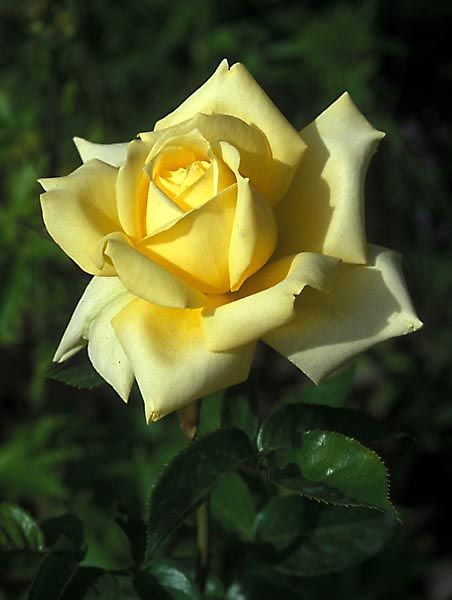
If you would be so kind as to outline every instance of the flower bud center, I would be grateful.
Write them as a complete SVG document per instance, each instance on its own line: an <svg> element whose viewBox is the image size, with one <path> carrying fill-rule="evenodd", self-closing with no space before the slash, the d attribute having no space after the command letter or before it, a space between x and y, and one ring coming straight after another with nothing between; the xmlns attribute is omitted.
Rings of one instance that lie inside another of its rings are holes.
<svg viewBox="0 0 452 600"><path fill-rule="evenodd" d="M195 183L202 177L209 167L209 162L205 160L196 160L187 166L182 166L175 169L164 169L159 173L157 185L168 195L174 199Z"/></svg>

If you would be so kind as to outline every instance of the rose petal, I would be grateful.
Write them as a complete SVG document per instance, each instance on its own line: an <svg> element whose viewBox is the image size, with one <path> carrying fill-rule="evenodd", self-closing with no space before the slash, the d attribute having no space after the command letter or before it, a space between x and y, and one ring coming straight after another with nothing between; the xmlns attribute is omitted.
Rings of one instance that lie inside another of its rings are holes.
<svg viewBox="0 0 452 600"><path fill-rule="evenodd" d="M127 155L127 149L128 143L102 144L94 143L79 137L74 137L73 140L83 164L93 159L98 159L115 167L120 167L125 162Z"/></svg>
<svg viewBox="0 0 452 600"><path fill-rule="evenodd" d="M89 325L88 338L88 355L93 366L103 379L113 387L123 401L127 402L134 380L134 376L131 365L120 343L111 323L112 319L135 298L132 294L125 293L110 302L94 316Z"/></svg>
<svg viewBox="0 0 452 600"><path fill-rule="evenodd" d="M128 303L134 298L125 288L117 277L94 277L88 285L75 309L54 356L54 361L60 363L67 360L85 346L88 340L88 353L93 366L100 374L118 393L123 400L127 401L133 381L133 374L128 360L111 326L111 318L115 315Z"/></svg>
<svg viewBox="0 0 452 600"><path fill-rule="evenodd" d="M163 226L177 219L183 215L184 211L174 202L158 187L152 182L150 182L148 192L146 214L146 230L148 235L150 235Z"/></svg>
<svg viewBox="0 0 452 600"><path fill-rule="evenodd" d="M237 202L229 249L229 261L230 287L231 291L237 291L246 279L257 271L265 264L272 254L276 246L277 236L276 224L272 210L251 185L249 179L244 177L240 174L241 156L236 148L226 142L220 142L220 152L229 167L235 174L237 181Z"/></svg>
<svg viewBox="0 0 452 600"><path fill-rule="evenodd" d="M122 294L128 293L119 279L115 277L93 277L85 290L76 307L64 333L54 356L53 360L60 363L65 361L75 354L86 345L86 341L88 337L89 324L92 318L110 302Z"/></svg>
<svg viewBox="0 0 452 600"><path fill-rule="evenodd" d="M150 148L148 144L139 140L135 140L128 145L126 160L119 170L116 183L116 189L118 212L122 228L126 234L135 239L140 239L146 235L146 205L149 185L150 181L148 176L144 169L146 159L149 153Z"/></svg>
<svg viewBox="0 0 452 600"><path fill-rule="evenodd" d="M204 174L191 185L178 195L175 201L188 210L198 207L216 195L215 187L216 171L211 163ZM235 183L234 179L231 183Z"/></svg>
<svg viewBox="0 0 452 600"><path fill-rule="evenodd" d="M161 130L191 118L197 113L231 115L259 128L266 136L272 152L272 167L271 180L265 194L269 202L275 204L285 193L305 147L304 142L242 64L238 63L229 68L227 61L223 60L211 78L187 99L174 111L156 123L155 130Z"/></svg>
<svg viewBox="0 0 452 600"><path fill-rule="evenodd" d="M139 250L148 255L188 282L192 286L204 293L222 293L229 290L229 284L228 251L236 204L237 186L235 185L224 190L205 204L189 212L165 229L148 237L137 246Z"/></svg>
<svg viewBox="0 0 452 600"><path fill-rule="evenodd" d="M276 225L272 210L269 206L250 185L249 180L243 178L239 175L237 179L237 203L230 243L229 252L230 289L234 291L238 290L245 280L261 268L268 260L275 249L277 237Z"/></svg>
<svg viewBox="0 0 452 600"><path fill-rule="evenodd" d="M66 177L51 178L38 180L47 192L41 195L41 203L45 225L49 233L55 241L82 269L91 274L111 275L115 273L107 266L101 269L94 263L99 242L105 235L122 229L120 224L116 206L115 183L118 170L98 160L91 160Z"/></svg>
<svg viewBox="0 0 452 600"><path fill-rule="evenodd" d="M113 320L113 326L130 361L141 392L144 399L147 419L153 421L201 397L245 380L248 376L255 344L224 353L212 353L206 349L200 321L200 311L196 310L163 308L141 300L136 300L124 308Z"/></svg>
<svg viewBox="0 0 452 600"><path fill-rule="evenodd" d="M210 143L202 133L196 126L196 120L194 119L168 129L159 131L155 131L144 134L140 134L140 138L151 146L151 150L147 162L149 166L148 171L152 179L157 171L161 170L161 159L165 154L167 149L176 148L185 149L185 151L192 155L191 160L201 159L206 157L210 147ZM170 151L169 161L172 161L171 154L175 160L176 164L179 162L177 155ZM163 158L164 162L168 162L166 158Z"/></svg>
<svg viewBox="0 0 452 600"><path fill-rule="evenodd" d="M286 196L274 211L278 225L279 241L276 256L283 256L301 251L312 251L338 257L346 262L361 264L366 262L367 247L364 224L364 180L369 162L383 134L372 127L356 108L348 94L344 94L312 123L301 132L301 136L308 146Z"/></svg>
<svg viewBox="0 0 452 600"><path fill-rule="evenodd" d="M272 169L272 156L269 144L265 136L258 128L230 115L218 114L207 114L198 113L189 120L158 132L161 136L156 143L156 132L145 133L139 134L142 139L155 144L152 152L158 152L162 146L172 140L174 136L194 130L199 131L204 138L208 141L214 152L217 152L219 142L227 142L239 150L241 158L241 166L240 171L243 176L249 178L256 189L265 196L267 191Z"/></svg>
<svg viewBox="0 0 452 600"><path fill-rule="evenodd" d="M338 259L311 253L302 253L273 263L262 269L255 275L246 281L236 296L239 299L212 309L204 308L202 321L207 347L213 351L224 351L256 340L270 331L291 320L295 316L294 305L295 299L307 285L323 291L327 287L327 276L340 264Z"/></svg>
<svg viewBox="0 0 452 600"><path fill-rule="evenodd" d="M197 307L205 305L205 297L201 293L160 265L134 248L120 235L114 235L105 239L104 248L104 254L109 257L119 278L127 289L133 294L146 300L163 306L174 307Z"/></svg>
<svg viewBox="0 0 452 600"><path fill-rule="evenodd" d="M415 331L422 325L413 309L400 268L400 256L395 252L376 246L369 245L369 264L365 266L342 264L332 279L330 294L322 294L308 289L296 302L296 318L290 323L266 335L264 341L288 358L314 381L318 382L356 354L383 340Z"/></svg>
<svg viewBox="0 0 452 600"><path fill-rule="evenodd" d="M226 187L235 183L235 177L224 163L217 158L212 150L211 143L197 127L200 121L199 117L209 118L204 115L197 115L197 117L185 123L160 132L160 137L156 140L154 131L150 134L142 134L144 141L151 140L154 144L146 162L145 169L149 176L163 192L184 210L187 211L203 204ZM179 167L186 168L186 179L180 183L167 177L169 172L176 171ZM200 160L208 168L198 177L192 177L198 172L190 169Z"/></svg>

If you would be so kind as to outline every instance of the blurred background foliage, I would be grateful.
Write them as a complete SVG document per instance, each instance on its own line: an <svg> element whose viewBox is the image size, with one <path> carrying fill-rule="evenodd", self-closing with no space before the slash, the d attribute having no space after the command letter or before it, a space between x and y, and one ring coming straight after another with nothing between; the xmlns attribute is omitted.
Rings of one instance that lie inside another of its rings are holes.
<svg viewBox="0 0 452 600"><path fill-rule="evenodd" d="M316 588L316 598L330 596L346 600L414 599L445 600L452 597L452 529L448 515L452 497L451 307L451 134L452 61L450 51L451 2L408 1L252 0L173 0L94 1L80 0L0 0L0 339L1 401L0 498L18 502L41 520L71 510L83 520L90 541L86 564L114 568L128 551L122 530L109 525L119 511L144 511L147 495L162 466L183 443L174 417L147 428L137 394L126 408L107 386L81 392L47 376L55 346L88 279L52 242L42 226L36 178L70 173L80 162L70 139L75 135L99 142L125 141L152 126L208 77L223 57L244 63L293 124L300 130L346 89L374 126L388 133L371 165L366 188L368 238L403 253L405 274L425 329L416 335L384 344L357 361L350 403L413 435L416 441L391 459L393 499L404 508L404 522L383 553L368 563L324 582L325 596ZM263 412L282 396L306 385L302 374L264 348L256 361L254 377ZM35 566L17 557L0 563L0 598L17 598ZM315 578L309 578L303 588L307 594ZM207 411L216 412L215 398Z"/></svg>

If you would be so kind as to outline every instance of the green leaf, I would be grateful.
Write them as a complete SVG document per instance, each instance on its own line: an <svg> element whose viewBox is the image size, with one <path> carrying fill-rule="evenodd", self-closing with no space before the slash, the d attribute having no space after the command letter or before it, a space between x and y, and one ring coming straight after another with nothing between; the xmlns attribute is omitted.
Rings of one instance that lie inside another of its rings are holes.
<svg viewBox="0 0 452 600"><path fill-rule="evenodd" d="M89 592L90 588L95 587L97 582L105 573L103 569L92 567L80 567L68 583L67 586L62 595L62 600L84 600Z"/></svg>
<svg viewBox="0 0 452 600"><path fill-rule="evenodd" d="M116 519L116 521L128 538L133 558L136 564L141 564L144 559L146 544L146 526L143 520L127 515Z"/></svg>
<svg viewBox="0 0 452 600"><path fill-rule="evenodd" d="M47 556L41 564L33 581L26 600L60 600L75 574L83 557L76 553L66 552L68 553L52 553Z"/></svg>
<svg viewBox="0 0 452 600"><path fill-rule="evenodd" d="M24 510L16 504L0 503L0 551L30 550L36 552L44 551L44 537L40 528L33 518Z"/></svg>
<svg viewBox="0 0 452 600"><path fill-rule="evenodd" d="M328 503L347 506L364 506L377 509L394 515L398 514L388 498L388 478L386 468L378 455L355 440L334 432L312 431L300 435L297 444L281 453L269 458L270 476L274 482L296 491L307 497Z"/></svg>
<svg viewBox="0 0 452 600"><path fill-rule="evenodd" d="M99 600L103 599L114 600L125 600L125 598L119 578L109 573L104 573L90 586L83 600Z"/></svg>
<svg viewBox="0 0 452 600"><path fill-rule="evenodd" d="M235 427L240 429L246 433L251 440L255 439L258 427L257 410L257 402L255 396L250 394L247 395L239 394L229 396L225 395L222 406L221 419L222 428Z"/></svg>
<svg viewBox="0 0 452 600"><path fill-rule="evenodd" d="M236 534L244 541L250 541L253 536L253 530L256 513L253 500L249 490L247 486L238 474L232 473L224 479L212 494L211 501L211 509L213 518L219 522L226 531L230 531Z"/></svg>
<svg viewBox="0 0 452 600"><path fill-rule="evenodd" d="M246 434L237 429L221 429L196 440L174 458L165 468L151 495L150 510L147 524L148 535L146 556L147 560L161 542L184 522L223 479L227 475L235 470L255 453Z"/></svg>
<svg viewBox="0 0 452 600"><path fill-rule="evenodd" d="M302 600L303 597L297 589L291 585L287 578L269 568L267 564L259 568L248 568L244 569L242 576L232 583L226 592L225 600L274 600L279 598L285 600Z"/></svg>
<svg viewBox="0 0 452 600"><path fill-rule="evenodd" d="M28 595L28 600L40 600L44 598L48 600L64 599L66 590L72 581L84 556L84 537L83 524L75 515L66 514L47 520L43 525L43 530L48 546L52 546L52 550L43 561L34 579Z"/></svg>
<svg viewBox="0 0 452 600"><path fill-rule="evenodd" d="M313 527L318 513L322 506L318 503L303 498L297 494L289 494L285 496L273 496L257 515L255 523L255 540L260 544L270 544L275 549L277 553L282 553L288 549L301 536L306 534L306 530Z"/></svg>
<svg viewBox="0 0 452 600"><path fill-rule="evenodd" d="M348 508L320 505L306 500L297 495L290 495L283 497L273 497L259 514L256 521L256 537L259 542L271 544L279 554L277 560L277 569L290 575L303 576L312 576L341 571L354 566L373 556L382 549L394 531L396 523L395 519L376 511L363 508Z"/></svg>
<svg viewBox="0 0 452 600"><path fill-rule="evenodd" d="M147 600L151 598L154 600L200 600L199 592L190 577L176 565L169 561L163 560L150 562L146 570L137 574L135 578L135 587L143 600Z"/></svg>
<svg viewBox="0 0 452 600"><path fill-rule="evenodd" d="M334 431L350 437L356 438L366 445L376 447L384 441L395 439L403 434L394 431L384 423L359 411L355 410L318 405L300 404L290 404L281 407L276 410L264 421L258 434L257 445L260 450L274 450L287 447L288 443L295 443L300 433L312 430L323 430Z"/></svg>
<svg viewBox="0 0 452 600"><path fill-rule="evenodd" d="M224 600L225 595L225 591L223 582L219 576L211 573L207 576L206 587L204 594L205 598L211 600Z"/></svg>
<svg viewBox="0 0 452 600"><path fill-rule="evenodd" d="M93 389L99 387L105 383L102 377L94 369L85 353L80 352L69 360L63 363L52 365L48 373L49 378L66 384L79 389Z"/></svg>
<svg viewBox="0 0 452 600"><path fill-rule="evenodd" d="M68 513L57 517L49 519L43 523L42 527L45 537L46 545L54 550L82 552L84 544L84 532L83 525L79 518L72 514Z"/></svg>
<svg viewBox="0 0 452 600"><path fill-rule="evenodd" d="M281 401L285 404L297 402L325 405L333 407L341 407L345 405L346 401L350 394L352 389L354 374L354 369L346 369L336 376L329 378L325 381L317 385L311 384L307 384L297 390Z"/></svg>
<svg viewBox="0 0 452 600"><path fill-rule="evenodd" d="M86 600L87 597L91 596L91 598L96 597L92 592L96 593L97 585L101 583L103 578L107 575L104 570L96 567L81 567L76 572L67 586L62 596L63 600ZM108 598L117 599L117 590L113 590L113 595L112 595L112 590L115 586L110 585L109 594Z"/></svg>
<svg viewBox="0 0 452 600"><path fill-rule="evenodd" d="M141 600L147 600L152 598L152 600L173 600L171 594L161 586L156 577L147 571L143 571L136 574L134 580L134 586Z"/></svg>
<svg viewBox="0 0 452 600"><path fill-rule="evenodd" d="M140 598L133 586L133 580L131 576L124 576L114 575L96 567L80 567L63 593L62 600L139 600Z"/></svg>

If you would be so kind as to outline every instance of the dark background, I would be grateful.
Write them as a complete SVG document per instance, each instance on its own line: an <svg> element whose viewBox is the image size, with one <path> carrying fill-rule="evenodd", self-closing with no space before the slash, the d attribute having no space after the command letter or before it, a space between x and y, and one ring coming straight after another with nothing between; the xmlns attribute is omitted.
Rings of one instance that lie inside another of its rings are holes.
<svg viewBox="0 0 452 600"><path fill-rule="evenodd" d="M452 531L450 515L452 463L451 266L451 123L452 73L451 45L452 3L415 0L353 2L349 1L193 0L94 1L0 0L0 407L0 498L19 502L41 519L71 508L89 524L90 562L110 567L122 559L122 534L104 526L121 502L142 510L150 487L161 466L182 442L173 416L147 429L137 395L126 408L107 386L82 392L47 378L50 361L61 334L88 279L52 242L42 226L36 178L67 174L80 163L70 138L76 135L100 142L125 141L150 128L209 76L223 57L244 63L292 123L300 130L346 89L373 126L388 133L371 165L366 188L368 239L402 252L406 277L424 327L418 334L384 344L358 360L351 403L412 434L416 441L391 459L393 499L404 508L404 523L384 553L366 565L338 578L335 587L338 599L452 599ZM289 386L302 386L305 378L266 350L258 359L255 371L265 401L274 402ZM17 560L0 567L5 583L0 598L17 597L33 566Z"/></svg>

